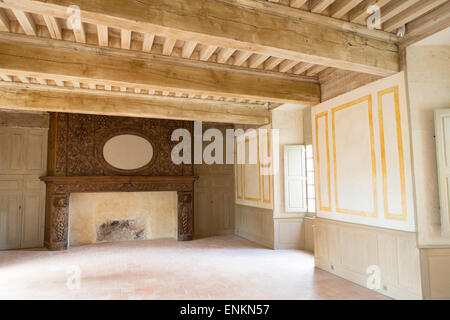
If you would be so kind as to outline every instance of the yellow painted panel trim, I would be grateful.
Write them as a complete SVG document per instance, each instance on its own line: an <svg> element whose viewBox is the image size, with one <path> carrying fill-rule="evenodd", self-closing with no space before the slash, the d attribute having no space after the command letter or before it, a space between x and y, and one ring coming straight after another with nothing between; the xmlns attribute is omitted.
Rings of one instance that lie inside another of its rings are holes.
<svg viewBox="0 0 450 320"><path fill-rule="evenodd" d="M259 198L250 198L246 197L245 192L245 184L246 186L245 177L245 165L242 165L243 169L243 181L244 179L243 188L244 200L249 201L260 202L261 200L261 175L260 166L259 147L259 135L256 135L256 138L251 139L248 137L245 138L245 143L252 141L252 140L257 139L257 156L258 174L259 179L258 183L259 189Z"/></svg>
<svg viewBox="0 0 450 320"><path fill-rule="evenodd" d="M372 108L372 96L370 93L369 95L353 101L332 109L332 125L333 147L334 180L335 186L335 196L336 212L355 215L361 216L376 217L378 216L378 205L376 179L376 162L375 155L374 138L374 134ZM345 209L339 207L338 198L337 170L336 159L336 147L335 124L335 116L336 112L340 111L358 104L367 100L368 106L369 123L370 135L371 152L372 160L373 190L374 212L368 212Z"/></svg>
<svg viewBox="0 0 450 320"><path fill-rule="evenodd" d="M263 202L266 203L270 204L271 202L271 193L272 195L271 186L272 182L271 179L272 179L270 174L268 177L269 197L270 198L266 199L265 194L265 183L264 185L265 176L262 177L262 186ZM268 156L270 159L271 155L271 146L270 135L268 131L265 135L267 136L267 148ZM260 164L260 170L263 168L267 168L261 163ZM271 161L271 163L269 167L273 165L273 161Z"/></svg>
<svg viewBox="0 0 450 320"><path fill-rule="evenodd" d="M381 156L382 164L383 191L384 205L384 213L386 219L397 220L407 220L406 194L405 171L404 161L403 142L402 137L401 118L400 111L399 92L398 85L378 92L378 109L380 133ZM394 93L395 107L398 151L401 186L402 215L390 213L388 208L387 187L386 153L385 146L382 99L383 95Z"/></svg>
<svg viewBox="0 0 450 320"><path fill-rule="evenodd" d="M316 157L318 177L317 181L318 191L319 209L323 211L331 211L331 179L330 166L329 143L328 120L328 111L316 114L315 118L316 134ZM320 165L319 148L318 121L320 117L325 117L326 135L327 162L328 196L329 206L327 207L323 206L322 201L321 193L320 176Z"/></svg>
<svg viewBox="0 0 450 320"><path fill-rule="evenodd" d="M235 141L236 151L235 158L236 178L236 189L237 199L243 200L243 193L239 194L239 184L241 187L240 189L242 193L243 191L243 182L242 165L240 164L238 164L237 157L238 148L240 147L239 143L236 139Z"/></svg>

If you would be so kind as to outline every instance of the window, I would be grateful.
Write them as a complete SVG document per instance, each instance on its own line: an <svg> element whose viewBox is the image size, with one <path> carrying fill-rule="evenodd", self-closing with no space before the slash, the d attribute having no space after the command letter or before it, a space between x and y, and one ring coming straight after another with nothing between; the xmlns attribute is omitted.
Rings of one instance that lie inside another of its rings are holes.
<svg viewBox="0 0 450 320"><path fill-rule="evenodd" d="M312 145L290 145L284 147L285 187L285 208L286 212L303 212L314 213L315 211L314 169L313 152Z"/></svg>

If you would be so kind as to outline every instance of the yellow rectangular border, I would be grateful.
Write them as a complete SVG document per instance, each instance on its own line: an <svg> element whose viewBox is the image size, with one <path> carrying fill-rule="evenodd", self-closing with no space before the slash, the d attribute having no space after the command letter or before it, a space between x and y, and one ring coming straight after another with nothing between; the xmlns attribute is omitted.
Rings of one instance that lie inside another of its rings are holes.
<svg viewBox="0 0 450 320"><path fill-rule="evenodd" d="M386 219L395 220L400 220L405 221L407 218L406 195L405 170L404 163L404 158L402 134L401 121L399 95L399 89L397 85L393 87L378 92L378 112L380 136L381 156L382 168L383 188L384 214ZM401 190L402 213L401 215L390 213L388 208L387 187L386 153L384 132L382 99L384 95L391 94L389 93L394 93L396 122L399 163Z"/></svg>
<svg viewBox="0 0 450 320"><path fill-rule="evenodd" d="M243 200L243 193L239 194L239 183L241 187L241 192L243 192L243 173L242 175L243 168L242 170L243 165L237 163L237 154L239 146L239 143L236 138L235 142L236 150L235 158L236 178L236 193L237 199L242 200ZM240 170L240 175L239 173Z"/></svg>
<svg viewBox="0 0 450 320"><path fill-rule="evenodd" d="M271 179L271 175L268 176L269 192L269 198L267 199L265 198L265 194L264 189L265 191L265 186L264 182L265 178L264 175L261 180L262 180L262 194L263 202L269 204L271 204L271 186L272 182ZM266 134L267 138L267 148L268 156L270 159L271 155L271 144L269 130ZM264 169L264 166L261 162L260 165L260 169L261 171L263 167ZM271 166L273 165L273 161L271 161Z"/></svg>
<svg viewBox="0 0 450 320"><path fill-rule="evenodd" d="M243 182L244 180L243 187L243 192L244 200L248 201L259 202L261 201L261 170L260 165L259 146L259 135L256 135L256 138L254 137L250 139L249 137L245 137L245 141L244 144L249 142L255 139L257 139L257 160L258 170L258 174L259 182L258 180L259 188L259 198L250 198L246 197L245 192L245 165L242 165L243 169Z"/></svg>
<svg viewBox="0 0 450 320"><path fill-rule="evenodd" d="M353 101L332 109L332 125L333 147L334 180L335 188L335 198L336 212L355 215L361 216L376 217L378 216L378 205L377 190L376 163L374 141L374 136L372 102L372 96L371 94ZM337 171L336 158L336 147L335 124L335 116L336 112L340 111L358 104L367 100L368 106L369 124L371 149L372 163L373 185L374 212L368 212L351 210L347 209L339 208L338 197Z"/></svg>
<svg viewBox="0 0 450 320"><path fill-rule="evenodd" d="M316 137L316 158L318 178L317 181L318 196L319 204L319 209L323 211L331 211L331 179L330 166L329 143L328 120L328 111L326 111L315 115ZM328 200L329 204L328 208L322 205L321 189L320 180L320 168L319 145L318 121L321 117L325 117L326 135L327 164L328 194Z"/></svg>

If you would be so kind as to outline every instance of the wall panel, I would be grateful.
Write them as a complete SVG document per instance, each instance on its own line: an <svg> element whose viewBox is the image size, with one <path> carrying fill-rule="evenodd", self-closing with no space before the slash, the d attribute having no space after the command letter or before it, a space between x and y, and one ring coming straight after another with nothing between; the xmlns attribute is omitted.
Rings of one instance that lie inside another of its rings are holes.
<svg viewBox="0 0 450 320"><path fill-rule="evenodd" d="M236 138L235 191L236 204L252 206L269 209L273 208L273 175L269 174L272 172L272 157L273 153L271 132L269 126L264 126L261 131L256 128L255 135L248 133L242 135Z"/></svg>
<svg viewBox="0 0 450 320"><path fill-rule="evenodd" d="M372 272L368 272L369 267L377 267L380 272L380 286L375 290L383 294L398 299L421 299L421 293L419 255L419 250L416 246L416 234L408 232L371 227L319 218L316 218L314 222L315 265L320 268L366 287Z"/></svg>
<svg viewBox="0 0 450 320"><path fill-rule="evenodd" d="M414 213L408 112L405 85L404 73L399 73L391 77L380 80L322 103L312 109L313 133L313 141L317 166L316 175L316 191L318 195L317 205L319 217L412 232L416 230Z"/></svg>

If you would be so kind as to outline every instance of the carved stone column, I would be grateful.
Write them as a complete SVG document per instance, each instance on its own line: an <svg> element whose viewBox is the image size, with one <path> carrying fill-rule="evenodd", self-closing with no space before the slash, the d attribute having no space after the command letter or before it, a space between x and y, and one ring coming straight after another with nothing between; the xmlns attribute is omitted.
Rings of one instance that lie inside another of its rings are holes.
<svg viewBox="0 0 450 320"><path fill-rule="evenodd" d="M46 247L50 250L66 250L68 247L69 219L69 194L63 193L55 193L54 191L58 189L58 187L52 184L51 184L46 187L50 189L47 195L46 230L47 230L45 240Z"/></svg>
<svg viewBox="0 0 450 320"><path fill-rule="evenodd" d="M188 241L193 240L194 228L194 221L193 198L193 191L179 191L178 194L178 241Z"/></svg>

